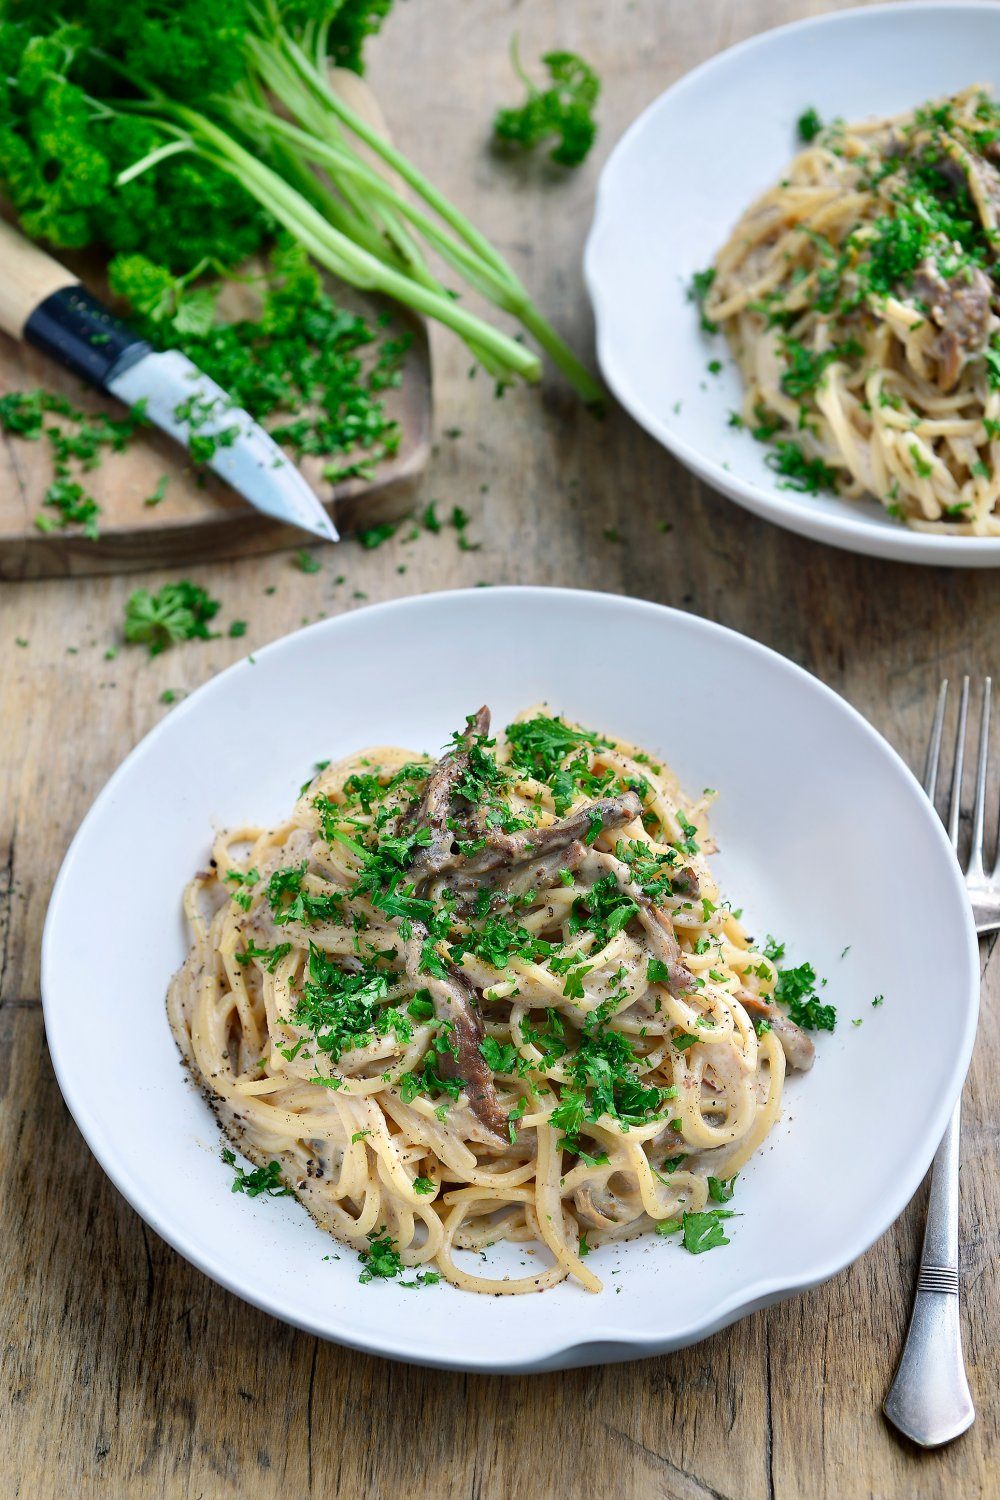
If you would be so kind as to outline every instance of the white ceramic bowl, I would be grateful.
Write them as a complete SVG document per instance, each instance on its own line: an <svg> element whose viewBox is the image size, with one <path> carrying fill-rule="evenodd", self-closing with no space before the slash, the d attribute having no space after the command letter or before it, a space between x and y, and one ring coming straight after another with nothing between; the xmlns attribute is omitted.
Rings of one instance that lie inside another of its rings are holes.
<svg viewBox="0 0 1000 1500"><path fill-rule="evenodd" d="M752 641L686 614L613 596L542 589L493 589L431 595L367 609L290 635L216 677L170 713L117 770L81 826L59 875L45 927L42 979L47 1037L62 1092L86 1140L118 1188L157 1232L219 1283L286 1321L358 1348L432 1365L483 1370L535 1370L633 1357L682 1347L749 1311L830 1277L863 1251L899 1214L925 1173L968 1066L977 1012L978 956L963 885L942 828L906 766L850 707L805 672ZM213 826L283 817L314 761L380 742L434 751L472 708L489 701L501 726L516 709L543 698L568 715L640 742L668 758L689 788L717 787L718 872L725 892L744 907L754 930L786 938L792 962L813 961L842 1017L836 1034L821 1036L814 1071L789 1083L785 1118L738 1183L730 1246L696 1257L654 1235L594 1254L607 1290L597 1298L568 1283L542 1294L494 1300L440 1285L411 1296L390 1282L359 1285L357 1256L326 1238L294 1201L234 1197L211 1113L184 1073L164 1013L164 992L188 945L179 903L184 882L205 859Z"/></svg>
<svg viewBox="0 0 1000 1500"><path fill-rule="evenodd" d="M729 412L742 406L742 381L722 336L705 336L686 293L693 273L711 264L744 209L776 179L798 149L794 122L810 104L825 118L857 119L897 112L978 81L1000 90L1000 4L900 4L834 13L766 32L709 60L665 92L630 126L603 169L585 259L585 275L595 310L600 367L610 388L635 419L707 483L760 516L817 540L885 558L969 567L1000 566L1000 538L947 538L912 531L890 518L878 502L803 495L781 488L765 461L766 447L727 425ZM718 376L706 369L713 358L724 361Z"/></svg>

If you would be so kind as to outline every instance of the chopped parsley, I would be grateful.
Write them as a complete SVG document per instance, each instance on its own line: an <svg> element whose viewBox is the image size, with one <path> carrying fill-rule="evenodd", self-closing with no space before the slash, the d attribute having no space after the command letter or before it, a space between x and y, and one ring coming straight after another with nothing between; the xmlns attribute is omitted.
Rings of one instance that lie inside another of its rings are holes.
<svg viewBox="0 0 1000 1500"><path fill-rule="evenodd" d="M691 1254L699 1254L731 1243L723 1228L723 1220L736 1216L730 1211L718 1209L692 1213L684 1213L683 1218L683 1245Z"/></svg>
<svg viewBox="0 0 1000 1500"><path fill-rule="evenodd" d="M260 947L251 942L246 949L235 954L238 963L244 967L250 964L253 960L257 960L269 973L274 974L279 963L291 950L291 943L287 942L278 944L269 949Z"/></svg>
<svg viewBox="0 0 1000 1500"><path fill-rule="evenodd" d="M353 968L343 967L337 957L329 955L310 942L307 974L289 1018L294 1025L307 1029L311 1033L316 1050L335 1064L344 1054L391 1032L404 1043L412 1034L412 1024L403 1012L387 1003L392 974L379 960L358 961Z"/></svg>
<svg viewBox="0 0 1000 1500"><path fill-rule="evenodd" d="M362 547L368 550L373 550L396 534L397 527L395 523L385 522L369 528L363 529L357 532L357 538Z"/></svg>
<svg viewBox="0 0 1000 1500"><path fill-rule="evenodd" d="M703 331L709 334L714 334L718 332L718 325L709 319L705 312L705 304L712 288L716 277L716 271L713 266L697 272L692 275L688 290L688 299L697 305L700 315L700 324Z"/></svg>
<svg viewBox="0 0 1000 1500"><path fill-rule="evenodd" d="M775 443L773 451L767 455L766 462L781 478L780 488L792 489L802 493L818 494L822 491L837 491L837 476L835 471L819 458L807 458L800 444L791 440L780 440Z"/></svg>
<svg viewBox="0 0 1000 1500"><path fill-rule="evenodd" d="M363 1266L359 1281L365 1283L378 1279L390 1279L399 1275L403 1269L402 1261L391 1237L374 1231L369 1236L369 1248L358 1253Z"/></svg>
<svg viewBox="0 0 1000 1500"><path fill-rule="evenodd" d="M512 1043L500 1044L492 1036L487 1036L481 1045L481 1050L487 1063L493 1071L508 1074L514 1071L517 1060L516 1049Z"/></svg>
<svg viewBox="0 0 1000 1500"><path fill-rule="evenodd" d="M638 904L622 891L613 874L600 877L585 893L574 900L567 925L571 936L585 930L595 935L594 951L604 948L638 913Z"/></svg>
<svg viewBox="0 0 1000 1500"><path fill-rule="evenodd" d="M738 1174L729 1179L720 1179L710 1175L707 1179L709 1196L713 1202L723 1203L728 1201L732 1198Z"/></svg>
<svg viewBox="0 0 1000 1500"><path fill-rule="evenodd" d="M79 525L86 539L97 540L100 506L80 482L79 476L97 467L105 451L122 451L129 443L137 429L145 423L145 403L139 403L122 418L78 410L65 396L42 389L0 395L0 431L28 440L47 439L56 475L47 489L42 503L57 515L42 513L35 518L37 528L43 532Z"/></svg>
<svg viewBox="0 0 1000 1500"><path fill-rule="evenodd" d="M594 733L565 723L562 719L539 715L534 718L509 725L505 733L511 749L511 764L516 771L547 784L551 790L556 814L562 817L579 792L591 798L600 796L613 788L616 780L614 771L609 769L604 773L593 773L591 752L607 747L608 742Z"/></svg>
<svg viewBox="0 0 1000 1500"><path fill-rule="evenodd" d="M658 1117L664 1103L675 1096L676 1089L643 1084L637 1069L638 1057L627 1035L607 1027L597 1011L585 1024L580 1044L575 1052L565 1054L565 1066L573 1081L571 1085L562 1087L560 1098L550 1117L550 1123L564 1133L560 1145L579 1155L579 1137L585 1122L594 1123L607 1114L623 1127L643 1124Z"/></svg>
<svg viewBox="0 0 1000 1500"><path fill-rule="evenodd" d="M459 964L466 953L472 953L496 970L503 970L514 957L530 963L542 961L553 952L553 945L536 937L512 917L499 912L487 916L481 924L474 927L449 948L450 957Z"/></svg>
<svg viewBox="0 0 1000 1500"><path fill-rule="evenodd" d="M779 1003L787 1007L790 1019L804 1029L834 1031L836 1024L836 1010L834 1006L822 1003L816 992L817 975L811 964L805 963L796 968L779 970L773 998Z"/></svg>
<svg viewBox="0 0 1000 1500"><path fill-rule="evenodd" d="M862 346L858 340L852 338L841 345L834 345L827 349L819 351L809 349L799 341L786 336L781 342L781 349L786 362L786 368L780 379L781 389L796 400L816 391L828 366L837 361L858 357L863 353Z"/></svg>
<svg viewBox="0 0 1000 1500"><path fill-rule="evenodd" d="M275 924L282 925L297 921L307 925L340 921L343 897L338 890L314 894L304 886L309 861L303 860L300 865L275 870L269 878L266 894Z"/></svg>
<svg viewBox="0 0 1000 1500"><path fill-rule="evenodd" d="M235 1174L231 1189L232 1193L242 1193L251 1198L255 1198L262 1195L270 1197L293 1196L292 1190L282 1182L280 1162L271 1160L265 1168L258 1168L248 1171L237 1164L235 1152L225 1147L220 1154L224 1163L233 1168Z"/></svg>
<svg viewBox="0 0 1000 1500"><path fill-rule="evenodd" d="M797 133L800 140L805 143L811 143L821 132L823 128L822 121L816 109L810 105L799 117L796 124Z"/></svg>
<svg viewBox="0 0 1000 1500"><path fill-rule="evenodd" d="M245 911L249 911L252 901L252 889L260 879L259 871L254 867L244 873L235 869L227 871L223 877L224 882L240 888L231 892L232 900Z"/></svg>
<svg viewBox="0 0 1000 1500"><path fill-rule="evenodd" d="M367 1249L359 1251L359 1258L363 1268L358 1279L363 1285L376 1280L391 1280L400 1277L405 1268L397 1248L391 1237L382 1228L370 1232L368 1236L369 1245ZM409 1281L399 1281L399 1285L408 1289L438 1284L442 1278L439 1272L420 1271Z"/></svg>
<svg viewBox="0 0 1000 1500"><path fill-rule="evenodd" d="M261 295L259 316L228 322L217 316L216 304L224 282L188 286L189 277L178 277L140 254L116 255L108 269L112 290L131 304L131 322L159 349L178 349L225 390L233 405L244 409L291 453L328 459L323 476L334 484L352 477L372 478L378 463L398 451L401 430L384 405L383 391L400 384L412 335L382 337L366 318L337 305L326 292L321 276L301 246L286 241L277 245L257 283ZM216 428L224 414L196 396L180 404L177 416L188 425L188 444L195 462L210 463L219 447L230 446L238 434L236 426L205 432L206 422Z"/></svg>

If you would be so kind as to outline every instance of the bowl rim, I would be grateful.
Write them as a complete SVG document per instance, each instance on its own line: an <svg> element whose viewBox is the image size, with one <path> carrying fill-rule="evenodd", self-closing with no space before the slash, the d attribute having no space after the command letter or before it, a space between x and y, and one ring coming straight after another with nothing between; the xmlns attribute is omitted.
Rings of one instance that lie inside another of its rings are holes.
<svg viewBox="0 0 1000 1500"><path fill-rule="evenodd" d="M540 1336L522 1358L493 1357L487 1348L471 1356L424 1350L412 1333L363 1335L328 1318L290 1311L279 1297L248 1290L222 1254L206 1252L160 1214L145 1178L118 1162L115 1143L96 1120L59 1037L56 956L65 895L90 835L116 788L186 717L198 713L220 683L247 668L245 657L211 677L149 731L125 757L96 796L70 843L54 885L44 925L41 956L41 989L47 1044L62 1097L94 1157L126 1201L163 1240L213 1281L260 1310L310 1334L364 1352L426 1367L486 1373L525 1373L651 1356L693 1344L757 1309L814 1287L848 1267L887 1231L912 1198L930 1165L966 1076L975 1039L980 998L978 942L962 875L942 824L912 772L888 741L845 699L803 667L741 632L676 608L607 592L552 587L512 585L488 589L444 590L381 602L292 631L253 652L254 660L293 652L303 636L334 633L356 619L452 605L477 608L488 599L580 602L595 610L626 611L638 619L666 617L675 624L782 667L805 693L814 693L834 705L890 765L912 798L942 854L941 877L951 885L965 919L964 973L954 987L967 998L962 1035L946 1082L925 1117L921 1149L909 1152L882 1207L832 1256L817 1258L793 1278L759 1274L720 1300L709 1319L702 1316L669 1335L624 1333L603 1313L586 1322L586 1334L568 1340L539 1321Z"/></svg>
<svg viewBox="0 0 1000 1500"><path fill-rule="evenodd" d="M884 17L905 20L906 14L936 14L951 28L963 14L994 14L1000 27L1000 9L994 0L900 0L869 6L857 6L803 18L756 33L712 55L674 81L642 110L617 141L600 171L593 213L583 253L583 275L595 316L597 358L603 376L617 400L639 424L709 486L755 514L795 533L850 551L913 564L964 567L1000 567L1000 537L949 537L883 524L883 517L809 509L803 498L793 499L790 493L734 474L672 427L631 390L629 376L616 357L602 269L602 244L610 219L611 182L623 159L639 142L666 101L674 102L724 63L745 59L789 35L838 27L863 26Z"/></svg>

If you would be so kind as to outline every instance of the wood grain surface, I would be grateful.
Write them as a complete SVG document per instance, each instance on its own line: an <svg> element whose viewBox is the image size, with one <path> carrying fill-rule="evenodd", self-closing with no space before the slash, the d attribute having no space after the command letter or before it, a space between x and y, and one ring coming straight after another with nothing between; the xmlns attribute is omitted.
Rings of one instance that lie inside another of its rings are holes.
<svg viewBox="0 0 1000 1500"><path fill-rule="evenodd" d="M247 619L247 636L182 646L154 660L127 647L109 661L134 577L6 584L0 592L0 1162L2 1349L0 1384L0 1493L28 1497L440 1497L451 1500L601 1496L711 1500L975 1497L998 1493L996 1083L1000 1054L1000 947L983 944L984 1015L965 1098L962 1193L963 1326L977 1425L949 1449L925 1456L893 1434L879 1413L906 1327L923 1222L924 1190L881 1242L830 1284L744 1321L682 1354L626 1365L520 1379L424 1372L356 1354L293 1331L220 1290L159 1241L107 1183L63 1107L45 1048L37 960L47 897L67 843L93 797L124 754L168 711L159 694L193 688L241 654L313 618L393 597L483 581L584 586L662 601L739 628L803 664L841 692L916 764L940 676L997 669L1000 574L921 569L855 557L783 534L704 489L616 409L598 423L555 382L497 400L452 339L435 335L439 433L421 500L465 507L476 551L459 551L453 530L407 543L405 531L377 550L317 548L323 570L306 576L284 555L203 564L189 573L224 602L222 619ZM436 0L433 7L399 3L372 55L372 79L397 138L503 247L562 329L586 349L592 328L578 267L598 168L622 128L668 83L715 51L759 29L832 7L807 0L535 0ZM518 96L506 50L516 28L526 60L555 45L581 50L604 76L599 148L579 175L493 157L485 143L491 108ZM844 1150L877 1149L871 1117L844 1122ZM948 1025L947 973L942 974L942 1025Z"/></svg>

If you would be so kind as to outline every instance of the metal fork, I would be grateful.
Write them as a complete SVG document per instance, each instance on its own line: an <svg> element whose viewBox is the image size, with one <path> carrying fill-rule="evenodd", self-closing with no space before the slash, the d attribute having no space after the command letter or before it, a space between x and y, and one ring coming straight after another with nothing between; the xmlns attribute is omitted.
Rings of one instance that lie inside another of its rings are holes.
<svg viewBox="0 0 1000 1500"><path fill-rule="evenodd" d="M933 1161L930 1192L918 1281L909 1329L896 1375L882 1408L890 1421L915 1443L928 1448L946 1444L968 1429L976 1418L966 1376L961 1339L958 1260L960 1098ZM991 876L985 873L983 854L992 680L984 681L976 770L972 846L964 875L979 935L1000 930L1000 847ZM969 677L962 681L947 828L953 848L958 852L965 745L969 700ZM924 786L930 801L935 803L948 685L945 679L940 688L927 752Z"/></svg>

